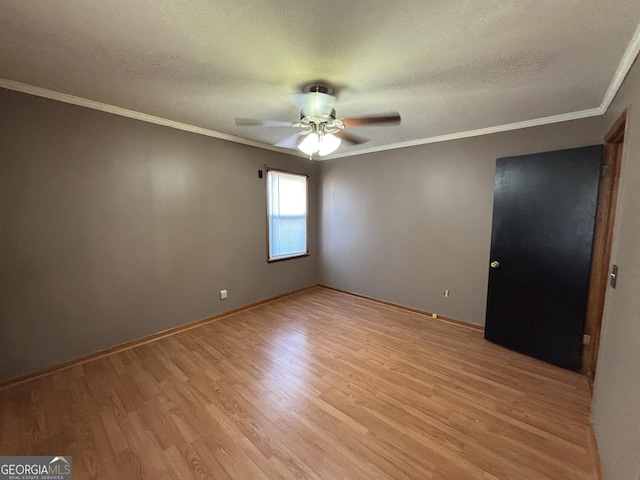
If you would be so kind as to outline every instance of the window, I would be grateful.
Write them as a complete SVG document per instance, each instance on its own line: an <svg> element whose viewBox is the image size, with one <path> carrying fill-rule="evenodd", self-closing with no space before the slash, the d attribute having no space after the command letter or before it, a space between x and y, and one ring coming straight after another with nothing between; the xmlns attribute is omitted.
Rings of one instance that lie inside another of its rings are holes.
<svg viewBox="0 0 640 480"><path fill-rule="evenodd" d="M269 251L268 260L271 261L305 255L308 253L307 248L307 176L272 170L268 170L267 176L268 241Z"/></svg>

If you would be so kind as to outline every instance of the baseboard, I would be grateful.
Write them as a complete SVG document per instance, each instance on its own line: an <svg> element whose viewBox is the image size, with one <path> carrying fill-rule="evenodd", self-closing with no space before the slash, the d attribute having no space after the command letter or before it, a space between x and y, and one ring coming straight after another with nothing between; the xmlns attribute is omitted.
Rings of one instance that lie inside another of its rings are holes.
<svg viewBox="0 0 640 480"><path fill-rule="evenodd" d="M591 451L592 456L595 460L596 464L596 470L599 480L605 480L604 472L602 467L597 440L593 423L589 421L589 425L590 435L589 444Z"/></svg>
<svg viewBox="0 0 640 480"><path fill-rule="evenodd" d="M436 315L435 313L422 310L391 302L379 299L365 295L321 284L318 285L318 286L339 292L362 298L386 305L426 316L433 319L478 331L484 332L484 327L480 325L440 315Z"/></svg>
<svg viewBox="0 0 640 480"><path fill-rule="evenodd" d="M87 363L100 358L150 343L169 336L201 326L210 322L216 321L221 319L277 300L289 296L317 287L317 283L313 285L278 295L206 318L175 327L131 341L93 353L59 364L40 370L0 382L0 389L2 389L42 377Z"/></svg>
<svg viewBox="0 0 640 480"><path fill-rule="evenodd" d="M207 323L219 320L234 314L251 309L270 302L314 288L320 287L362 298L379 303L426 316L444 322L479 331L484 331L483 326L440 315L433 317L433 313L356 293L320 284L313 285L282 294L241 307L153 334L93 353L59 364L40 370L0 382L0 389L2 389L22 383L81 365L109 355L138 347L181 332L196 328Z"/></svg>

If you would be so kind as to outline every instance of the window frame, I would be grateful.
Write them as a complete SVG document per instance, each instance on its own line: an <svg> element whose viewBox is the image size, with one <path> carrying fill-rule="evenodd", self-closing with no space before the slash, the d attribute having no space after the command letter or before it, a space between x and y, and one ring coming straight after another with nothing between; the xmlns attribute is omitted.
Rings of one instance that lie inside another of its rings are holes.
<svg viewBox="0 0 640 480"><path fill-rule="evenodd" d="M269 167L265 166L266 173L265 178L266 213L266 245L267 249L266 254L268 263L272 263L289 260L297 258L305 257L310 255L309 248L309 174L301 173L283 169ZM295 176L304 177L305 181L305 195L306 199L305 208L305 252L271 258L271 225L269 213L270 208L269 183L269 177L271 172L281 173Z"/></svg>

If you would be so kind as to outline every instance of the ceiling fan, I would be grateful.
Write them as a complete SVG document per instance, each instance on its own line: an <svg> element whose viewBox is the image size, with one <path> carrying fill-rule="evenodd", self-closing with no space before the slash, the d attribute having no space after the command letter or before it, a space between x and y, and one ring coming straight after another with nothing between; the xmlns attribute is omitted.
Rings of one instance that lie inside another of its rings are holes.
<svg viewBox="0 0 640 480"><path fill-rule="evenodd" d="M298 94L296 99L300 110L300 120L296 122L242 118L236 118L236 126L288 127L298 128L302 130L278 142L275 146L283 148L297 148L312 158L314 152L323 157L335 151L343 141L352 145L362 144L369 139L354 134L345 132L346 128L360 126L383 125L399 125L401 121L400 113L394 112L384 114L345 118L336 118L334 89L328 85L314 83L304 87L302 93Z"/></svg>

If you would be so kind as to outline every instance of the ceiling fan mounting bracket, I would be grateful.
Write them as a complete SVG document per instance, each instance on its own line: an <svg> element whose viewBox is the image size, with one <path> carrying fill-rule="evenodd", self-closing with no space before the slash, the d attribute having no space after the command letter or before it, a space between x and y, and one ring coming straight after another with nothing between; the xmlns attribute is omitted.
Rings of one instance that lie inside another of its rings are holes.
<svg viewBox="0 0 640 480"><path fill-rule="evenodd" d="M326 84L318 83L312 83L305 85L302 89L302 93L320 93L330 95L334 95L335 91L335 88L330 86Z"/></svg>

